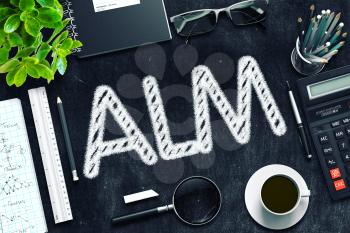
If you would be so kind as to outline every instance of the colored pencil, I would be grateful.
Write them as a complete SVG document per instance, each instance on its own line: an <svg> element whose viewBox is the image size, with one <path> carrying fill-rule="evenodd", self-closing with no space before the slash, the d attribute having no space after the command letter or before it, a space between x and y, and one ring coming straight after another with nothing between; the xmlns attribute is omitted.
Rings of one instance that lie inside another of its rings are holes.
<svg viewBox="0 0 350 233"><path fill-rule="evenodd" d="M320 53L320 52L331 45L330 41L329 43L328 41L325 45L319 46L316 50L312 51L311 55L312 53L313 55L316 54Z"/></svg>
<svg viewBox="0 0 350 233"><path fill-rule="evenodd" d="M308 58L308 60L312 62L323 63L328 63L328 60L324 58L315 56L313 55L309 55Z"/></svg>
<svg viewBox="0 0 350 233"><path fill-rule="evenodd" d="M328 18L325 10L323 10L322 13L321 21L320 22L318 31L317 36L316 38L314 47L316 47L320 44L321 40L322 39L324 35L326 30L325 28Z"/></svg>
<svg viewBox="0 0 350 233"><path fill-rule="evenodd" d="M334 50L339 50L345 43L345 41L342 41L340 42L331 49L330 50L329 52L336 51Z"/></svg>
<svg viewBox="0 0 350 233"><path fill-rule="evenodd" d="M339 37L341 33L340 29L339 31L336 32L330 40L331 45L332 44L335 44L339 38Z"/></svg>
<svg viewBox="0 0 350 233"><path fill-rule="evenodd" d="M299 17L297 21L297 27L299 39L300 44L303 44L304 39L303 32L303 21L301 17Z"/></svg>
<svg viewBox="0 0 350 233"><path fill-rule="evenodd" d="M325 26L325 30L321 40L321 44L324 44L325 43L327 39L328 29L331 23L334 18L335 13L334 12L330 14L326 22Z"/></svg>
<svg viewBox="0 0 350 233"><path fill-rule="evenodd" d="M328 53L321 58L325 59L330 60L332 57L338 53L338 50L334 50L334 51Z"/></svg>
<svg viewBox="0 0 350 233"><path fill-rule="evenodd" d="M310 7L310 18L311 20L314 16L315 6L313 3Z"/></svg>
<svg viewBox="0 0 350 233"><path fill-rule="evenodd" d="M327 35L326 40L328 40L336 26L341 16L341 13L338 13L334 18L333 22L332 22L327 31L328 32Z"/></svg>
<svg viewBox="0 0 350 233"><path fill-rule="evenodd" d="M313 25L314 27L315 22L315 18L312 18L308 27L308 29L305 36L303 47L306 48L306 47L311 36Z"/></svg>
<svg viewBox="0 0 350 233"><path fill-rule="evenodd" d="M309 53L312 49L315 42L315 39L317 35L316 35L318 30L319 24L318 25L319 19L322 17L319 15L315 18L317 18L317 21L316 21L312 30L312 32L309 40L308 43L306 50L308 52L309 50Z"/></svg>
<svg viewBox="0 0 350 233"><path fill-rule="evenodd" d="M317 55L321 57L323 56L329 52L329 48L326 48Z"/></svg>
<svg viewBox="0 0 350 233"><path fill-rule="evenodd" d="M297 46L307 60L311 62L320 63L326 63L335 55L339 52L339 49L343 47L345 43L344 39L347 37L347 32L342 33L345 24L342 22L338 22L340 21L341 13L337 13L333 12L329 9L325 10L322 10L320 15L315 15L315 6L313 3L310 7L310 16L309 20L304 21L300 16L297 20L297 29L300 43Z"/></svg>

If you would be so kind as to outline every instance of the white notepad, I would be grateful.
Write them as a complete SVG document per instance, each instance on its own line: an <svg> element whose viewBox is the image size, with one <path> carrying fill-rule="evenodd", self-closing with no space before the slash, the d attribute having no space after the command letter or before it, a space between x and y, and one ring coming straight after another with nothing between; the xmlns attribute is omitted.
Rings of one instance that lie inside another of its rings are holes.
<svg viewBox="0 0 350 233"><path fill-rule="evenodd" d="M0 233L43 233L47 232L47 227L38 185L31 152L25 123L21 103L19 99L13 99L0 102Z"/></svg>

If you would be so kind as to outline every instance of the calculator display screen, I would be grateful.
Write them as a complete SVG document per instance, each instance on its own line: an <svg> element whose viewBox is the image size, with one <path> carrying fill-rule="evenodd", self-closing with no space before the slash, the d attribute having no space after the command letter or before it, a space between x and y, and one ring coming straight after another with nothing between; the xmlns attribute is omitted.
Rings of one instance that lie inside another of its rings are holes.
<svg viewBox="0 0 350 233"><path fill-rule="evenodd" d="M309 97L310 99L314 99L330 94L335 93L339 91L345 90L350 88L350 74L346 74L346 75L341 76L324 81L312 84L308 86L307 86Z"/></svg>

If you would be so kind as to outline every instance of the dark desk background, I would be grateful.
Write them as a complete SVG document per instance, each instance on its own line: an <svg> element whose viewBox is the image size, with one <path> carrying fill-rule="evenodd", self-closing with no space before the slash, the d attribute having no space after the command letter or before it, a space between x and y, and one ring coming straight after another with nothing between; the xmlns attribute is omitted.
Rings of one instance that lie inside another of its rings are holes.
<svg viewBox="0 0 350 233"><path fill-rule="evenodd" d="M193 160L202 158L202 163L206 163L205 157L187 158L150 167L126 154L111 156L102 160L100 174L96 179L90 180L83 177L82 173L93 94L96 87L103 84L109 85L117 92L117 82L120 76L131 73L141 78L146 75L135 65L135 49L105 55L82 60L71 57L68 72L64 78L57 76L55 81L49 85L38 82L28 82L22 89L8 88L3 79L0 85L0 99L21 98L23 106L47 221L50 233L111 233L174 232L178 233L211 232L270 232L254 222L247 212L244 202L244 189L249 178L256 170L268 164L281 163L292 167L301 173L312 191L308 212L300 223L286 231L291 232L349 232L350 210L350 200L332 202L328 194L317 159L310 162L305 161L284 86L285 79L294 82L299 76L293 69L290 62L290 53L295 43L296 34L295 23L298 16L306 16L311 3L316 3L317 10L328 9L342 11L346 29L349 29L350 20L349 16L350 2L337 0L328 1L280 0L271 0L265 31L256 26L243 28L233 27L223 14L217 29L209 34L191 39L190 44L198 50L199 57L198 64L204 63L208 56L218 52L227 54L233 59L235 68L240 57L246 55L251 55L257 59L288 126L288 132L282 137L275 137L270 129L255 95L253 96L252 136L249 143L232 151L224 150L215 145L215 163L207 169L198 169L194 164ZM168 182L193 175L202 175L210 177L217 182L223 193L223 205L220 213L213 223L200 228L193 228L183 224L171 213L148 220L112 228L109 221L112 216L168 203L176 184L168 184L159 180L155 174L163 174ZM28 88L43 86L47 86L51 109L74 217L74 221L57 225L53 223L52 213L27 92ZM63 99L68 120L75 156L81 179L76 185L72 183L61 129L55 102L58 95ZM158 82L161 88L173 84L182 84L190 87L190 75L182 77L174 65L172 55L176 47L184 43L184 39L177 36L173 31L174 40L160 44L167 54L167 62L164 78ZM165 0L169 17L182 12L202 8L220 8L231 4L236 1L224 0L176 0ZM160 193L160 198L127 206L123 204L123 195L151 188ZM169 118L181 120L184 114L192 115L192 104L175 97L167 107ZM139 125L144 132L151 135L150 123L143 95L139 100L132 100L121 97L123 103L136 109L144 115ZM350 46L346 46L326 68L326 70L350 64ZM222 88L234 88L236 84L235 74ZM215 132L234 145L234 138L224 132ZM175 137L180 140L193 138L193 133L184 137ZM220 119L216 112L212 111L213 119Z"/></svg>

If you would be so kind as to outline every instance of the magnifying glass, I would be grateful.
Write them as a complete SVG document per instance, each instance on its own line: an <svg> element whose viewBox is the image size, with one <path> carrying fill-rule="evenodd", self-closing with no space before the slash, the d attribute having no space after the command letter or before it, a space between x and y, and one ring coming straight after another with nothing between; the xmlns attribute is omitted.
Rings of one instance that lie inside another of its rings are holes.
<svg viewBox="0 0 350 233"><path fill-rule="evenodd" d="M172 204L167 205L131 214L112 218L112 224L116 224L141 219L173 210L179 219L190 225L200 225L207 224L215 218L220 211L222 199L221 198L221 192L215 183L211 180L205 177L199 176L193 176L181 181L173 193Z"/></svg>

